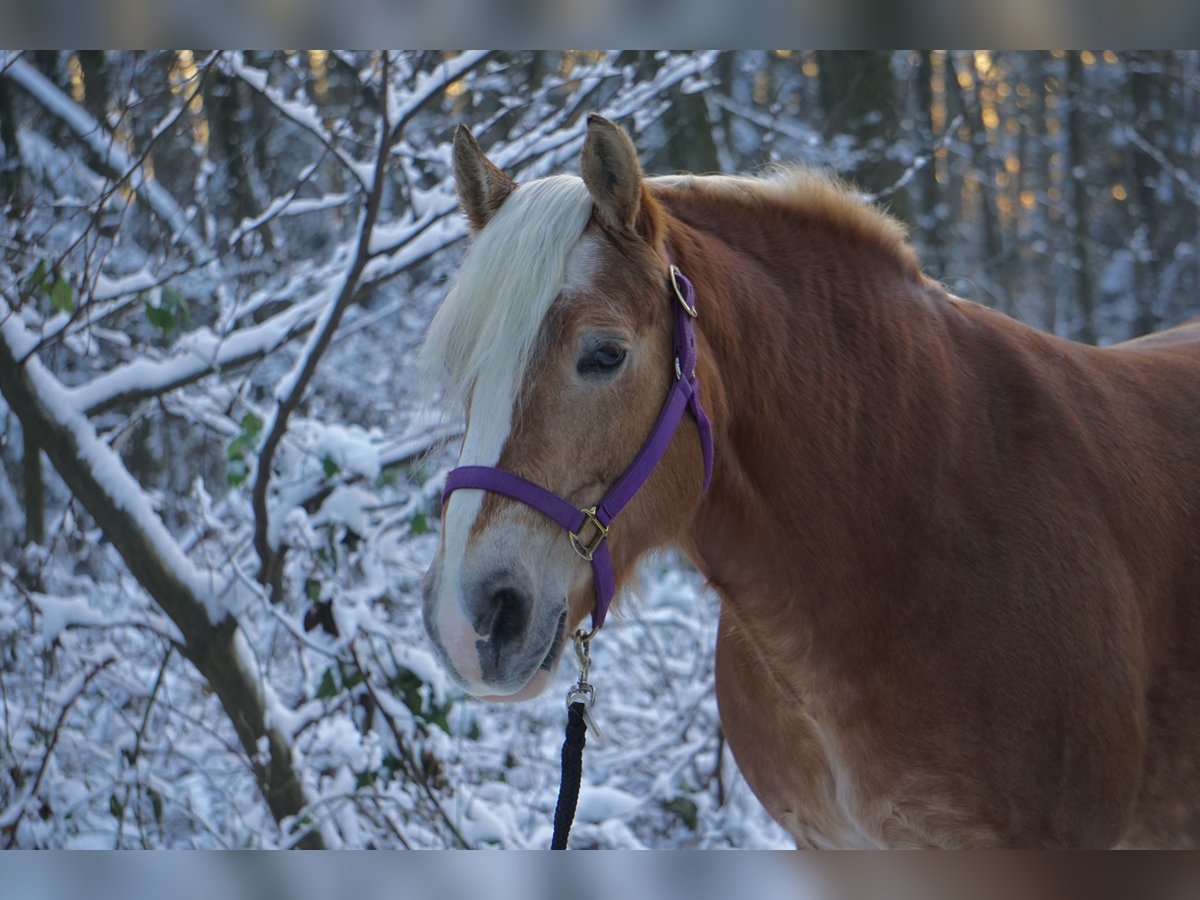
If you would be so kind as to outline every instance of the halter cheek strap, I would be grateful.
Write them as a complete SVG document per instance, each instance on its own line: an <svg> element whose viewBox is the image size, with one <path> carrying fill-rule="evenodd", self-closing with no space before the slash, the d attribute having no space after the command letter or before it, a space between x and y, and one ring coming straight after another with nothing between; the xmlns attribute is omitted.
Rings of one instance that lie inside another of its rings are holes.
<svg viewBox="0 0 1200 900"><path fill-rule="evenodd" d="M695 370L697 356L693 323L697 314L694 286L676 266L670 265L670 283L673 294L675 380L647 439L627 469L596 506L580 509L548 490L507 471L491 466L459 466L449 473L443 494L443 506L455 490L474 489L497 493L523 503L547 516L568 532L569 543L579 556L591 564L596 601L592 617L593 633L602 626L615 592L615 574L607 539L612 522L646 482L668 447L686 411L690 409L698 428L704 465L704 492L708 489L712 477L713 449L711 426L702 405Z"/></svg>

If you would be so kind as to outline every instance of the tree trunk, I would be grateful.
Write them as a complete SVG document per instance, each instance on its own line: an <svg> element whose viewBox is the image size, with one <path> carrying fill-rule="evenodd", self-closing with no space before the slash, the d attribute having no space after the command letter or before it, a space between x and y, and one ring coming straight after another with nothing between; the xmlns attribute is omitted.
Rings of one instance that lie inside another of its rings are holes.
<svg viewBox="0 0 1200 900"><path fill-rule="evenodd" d="M970 134L973 167L978 185L980 209L982 258L987 288L991 295L990 300L1003 312L1012 313L1012 306L1008 287L1004 282L1003 273L1004 251L997 207L993 194L992 174L996 166L989 151L987 133L982 116L982 107L977 94L975 98L968 98L959 79L959 66L949 52L945 60L950 97L956 100L956 114L961 114Z"/></svg>
<svg viewBox="0 0 1200 900"><path fill-rule="evenodd" d="M945 225L941 215L941 191L937 179L937 160L931 157L920 173L921 211L919 221L922 243L926 251L925 266L930 275L935 278L942 278L945 268L943 253L942 231ZM932 83L933 79L932 51L921 51L919 57L916 91L916 100L918 107L918 120L921 130L922 152L932 153L938 137L934 132Z"/></svg>
<svg viewBox="0 0 1200 900"><path fill-rule="evenodd" d="M3 157L0 157L0 202L9 208L10 215L16 214L15 207L20 203L22 164L18 135L18 125L13 105L11 88L8 80L0 77L0 146L3 150Z"/></svg>
<svg viewBox="0 0 1200 900"><path fill-rule="evenodd" d="M1068 139L1068 164L1069 178L1072 188L1072 263L1075 271L1076 291L1082 319L1078 334L1079 340L1095 344L1098 337L1097 332L1088 229L1089 223L1089 201L1086 180L1085 126L1080 102L1084 84L1081 58L1079 51L1068 51L1066 88Z"/></svg>
<svg viewBox="0 0 1200 900"><path fill-rule="evenodd" d="M83 76L84 94L83 105L92 116L104 126L109 127L107 112L110 88L110 73L105 51L94 50L92 51L79 51L77 55Z"/></svg>
<svg viewBox="0 0 1200 900"><path fill-rule="evenodd" d="M237 623L227 614L217 624L210 621L204 602L159 553L158 547L139 523L136 516L88 466L80 463L84 455L78 427L68 427L51 412L27 370L29 365L41 366L36 359L27 364L17 361L5 340L0 339L0 392L32 441L42 446L64 482L105 533L139 583L178 627L183 639L181 652L192 662L219 699L236 732L269 809L278 824L301 815L308 803L295 770L287 738L277 728L268 726L266 705L254 675L247 669L237 646ZM314 829L306 832L297 846L316 850L324 845L319 832ZM259 740L266 739L267 759L261 762ZM85 419L75 425L91 430Z"/></svg>
<svg viewBox="0 0 1200 900"><path fill-rule="evenodd" d="M1137 305L1137 312L1131 336L1149 333L1159 325L1155 308L1157 285L1155 270L1159 250L1156 223L1153 179L1159 167L1143 149L1135 145L1130 147L1132 176L1131 211L1135 236L1134 287ZM1148 141L1155 144L1160 132L1161 110L1155 111L1154 80L1142 70L1144 65L1153 63L1157 54L1153 52L1134 56L1134 69L1129 80L1133 127Z"/></svg>
<svg viewBox="0 0 1200 900"><path fill-rule="evenodd" d="M43 544L45 539L44 520L45 501L40 449L31 432L23 427L23 449L22 468L23 498L25 513L25 539L27 543Z"/></svg>
<svg viewBox="0 0 1200 900"><path fill-rule="evenodd" d="M899 136L901 118L894 76L891 69L891 51L818 51L819 97L826 116L825 131L826 135L847 134L853 136L864 158L846 175L864 191L877 194L892 188L905 172L903 164L889 156L889 150ZM907 191L901 190L887 196L886 203L892 214L909 222L911 218Z"/></svg>

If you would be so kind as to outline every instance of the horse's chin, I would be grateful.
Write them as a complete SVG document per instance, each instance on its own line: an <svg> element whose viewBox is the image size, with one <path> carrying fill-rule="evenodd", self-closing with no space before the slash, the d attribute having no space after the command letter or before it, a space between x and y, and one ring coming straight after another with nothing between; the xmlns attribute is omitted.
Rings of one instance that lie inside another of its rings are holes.
<svg viewBox="0 0 1200 900"><path fill-rule="evenodd" d="M524 687L514 693L506 695L480 695L479 699L490 702L518 702L534 698L543 693L551 681L552 673L546 669L539 669Z"/></svg>

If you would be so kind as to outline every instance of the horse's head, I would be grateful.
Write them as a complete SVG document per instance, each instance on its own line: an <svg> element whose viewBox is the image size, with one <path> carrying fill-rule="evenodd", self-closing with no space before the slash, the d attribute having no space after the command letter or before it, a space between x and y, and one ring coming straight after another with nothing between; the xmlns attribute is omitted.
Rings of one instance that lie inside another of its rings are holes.
<svg viewBox="0 0 1200 900"><path fill-rule="evenodd" d="M596 115L589 119L580 177L553 176L518 186L490 162L464 127L453 142L456 187L474 235L456 282L433 321L424 350L427 360L447 373L451 390L465 405L468 420L459 465L496 466L546 488L580 508L595 505L627 467L650 432L674 378L672 320L664 246L664 216L645 187L633 145L622 129ZM593 610L592 572L557 524L529 507L496 493L461 489L445 503L440 550L423 583L425 624L442 659L463 686L473 694L513 700L535 696L547 686L570 632ZM671 542L695 511L704 474L694 426L673 439L663 459L612 528L609 544L618 585L647 550Z"/></svg>

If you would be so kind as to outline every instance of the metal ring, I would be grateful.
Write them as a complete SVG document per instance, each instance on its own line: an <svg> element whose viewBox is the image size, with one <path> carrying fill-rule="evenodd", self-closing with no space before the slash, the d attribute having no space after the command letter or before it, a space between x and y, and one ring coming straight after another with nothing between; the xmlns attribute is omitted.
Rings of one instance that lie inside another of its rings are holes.
<svg viewBox="0 0 1200 900"><path fill-rule="evenodd" d="M582 686L578 684L572 686L568 691L566 697L566 704L569 708L574 702L586 701L586 707L590 709L595 704L596 696L595 686L590 683Z"/></svg>
<svg viewBox="0 0 1200 900"><path fill-rule="evenodd" d="M697 318L698 314L694 305L689 305L679 287L677 276L682 276L682 272L672 263L669 268L671 281L675 294L686 313L693 318Z"/></svg>

